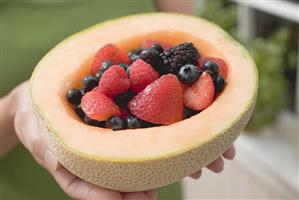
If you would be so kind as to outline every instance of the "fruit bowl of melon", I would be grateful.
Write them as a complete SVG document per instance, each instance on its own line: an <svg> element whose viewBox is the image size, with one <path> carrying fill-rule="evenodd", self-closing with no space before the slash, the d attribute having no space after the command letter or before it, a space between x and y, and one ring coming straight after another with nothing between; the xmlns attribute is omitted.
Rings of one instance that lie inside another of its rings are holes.
<svg viewBox="0 0 299 200"><path fill-rule="evenodd" d="M258 83L256 66L245 49L216 25L199 18L176 14L157 13L129 16L101 23L71 36L60 43L42 58L33 72L30 83L30 90L32 101L55 155L61 164L80 178L102 187L123 192L144 191L173 183L205 166L222 154L234 141L248 122L254 107Z"/></svg>

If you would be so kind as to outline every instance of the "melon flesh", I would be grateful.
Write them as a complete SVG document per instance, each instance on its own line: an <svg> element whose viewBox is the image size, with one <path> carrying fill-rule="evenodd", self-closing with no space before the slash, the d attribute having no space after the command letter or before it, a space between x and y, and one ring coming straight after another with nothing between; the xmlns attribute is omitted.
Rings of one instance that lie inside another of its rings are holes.
<svg viewBox="0 0 299 200"><path fill-rule="evenodd" d="M30 91L34 106L49 137L49 142L53 148L59 161L70 171L83 179L103 187L120 191L143 191L166 185L175 182L207 165L227 149L233 142L247 123L249 119L254 106L257 88L257 71L254 63L246 51L219 27L209 22L199 18L176 14L158 13L160 14L145 14L126 17L99 24L78 33L64 40L48 53L38 64L31 78ZM141 129L114 131L84 124L77 116L65 97L66 92L71 88L82 87L80 84L83 77L90 73L91 62L98 49L107 43L113 43L126 51L139 47L145 39L160 40L174 45L188 41L193 42L198 49L202 56L217 57L222 58L228 64L229 72L227 80L228 84L220 96L206 109L200 113L188 119L166 126Z"/></svg>

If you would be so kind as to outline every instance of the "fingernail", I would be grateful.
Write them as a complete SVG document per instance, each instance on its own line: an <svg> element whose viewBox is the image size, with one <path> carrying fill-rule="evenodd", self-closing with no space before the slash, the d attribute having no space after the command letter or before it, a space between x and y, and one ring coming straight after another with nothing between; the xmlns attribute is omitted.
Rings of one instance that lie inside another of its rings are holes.
<svg viewBox="0 0 299 200"><path fill-rule="evenodd" d="M50 150L47 150L44 155L44 158L46 165L48 169L48 170L52 171L56 170L57 166L58 163L56 158Z"/></svg>

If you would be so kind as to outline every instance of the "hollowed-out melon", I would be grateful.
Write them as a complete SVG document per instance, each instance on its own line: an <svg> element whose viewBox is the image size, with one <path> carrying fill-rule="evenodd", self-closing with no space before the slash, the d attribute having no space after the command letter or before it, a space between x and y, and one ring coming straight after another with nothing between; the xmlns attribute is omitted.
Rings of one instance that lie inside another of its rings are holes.
<svg viewBox="0 0 299 200"><path fill-rule="evenodd" d="M49 142L53 148L58 159L68 170L85 180L103 187L120 191L141 191L159 187L172 183L202 168L215 159L229 147L247 123L254 106L257 88L257 71L254 63L244 48L216 25L199 18L175 14L145 14L126 17L101 23L78 33L64 40L48 53L39 63L32 76L30 90L34 106L49 137ZM173 44L177 44L187 41L193 42L203 56L210 56L222 58L228 64L229 72L226 86L222 94L205 110L190 118L171 125L131 130L123 130L114 132L110 129L104 129L87 125L78 118L66 99L65 94L71 88L78 87L83 77L90 73L91 62L97 50L106 43L114 43L122 49L127 51L138 47L146 39L150 39L163 41Z"/></svg>

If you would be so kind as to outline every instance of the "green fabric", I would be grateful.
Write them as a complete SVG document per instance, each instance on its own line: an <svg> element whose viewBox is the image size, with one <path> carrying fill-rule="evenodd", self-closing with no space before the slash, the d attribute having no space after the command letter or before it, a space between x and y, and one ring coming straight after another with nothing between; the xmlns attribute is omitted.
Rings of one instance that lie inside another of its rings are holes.
<svg viewBox="0 0 299 200"><path fill-rule="evenodd" d="M148 12L153 10L152 2L149 0L138 1L121 0L81 1L55 1L51 3L43 3L37 1L9 1L0 3L0 80L0 95L2 96L6 94L18 84L29 78L34 67L44 54L57 44L60 41L71 34L103 20L140 12ZM41 167L36 163L30 154L26 151L22 145L20 145L0 161L0 199L10 200L11 199L69 199L57 185L52 177ZM178 182L177 184L159 189L159 199L181 199L181 188ZM51 81L51 76L48 80L40 80L43 81Z"/></svg>

